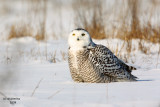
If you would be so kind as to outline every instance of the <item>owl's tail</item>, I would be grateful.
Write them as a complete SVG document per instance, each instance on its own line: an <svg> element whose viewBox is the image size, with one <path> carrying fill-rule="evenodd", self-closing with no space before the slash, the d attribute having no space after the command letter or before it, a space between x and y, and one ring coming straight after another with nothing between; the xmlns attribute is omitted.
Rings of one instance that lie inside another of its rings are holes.
<svg viewBox="0 0 160 107"><path fill-rule="evenodd" d="M129 72L130 76L130 80L133 81L137 81L138 77L135 76L131 74L132 70L136 70L136 68L132 66L126 65L126 70Z"/></svg>
<svg viewBox="0 0 160 107"><path fill-rule="evenodd" d="M136 68L132 66L130 66L126 64L121 60L119 60L119 62L124 68L124 69L130 73L133 71L131 70L136 70Z"/></svg>
<svg viewBox="0 0 160 107"><path fill-rule="evenodd" d="M136 68L132 66L128 66L130 71L135 70L136 70Z"/></svg>
<svg viewBox="0 0 160 107"><path fill-rule="evenodd" d="M131 78L129 78L133 81L137 81L138 77L135 76L131 74Z"/></svg>
<svg viewBox="0 0 160 107"><path fill-rule="evenodd" d="M133 71L131 70L136 70L136 68L132 66L130 66L124 63L121 63L124 67L126 71L128 71L130 73Z"/></svg>

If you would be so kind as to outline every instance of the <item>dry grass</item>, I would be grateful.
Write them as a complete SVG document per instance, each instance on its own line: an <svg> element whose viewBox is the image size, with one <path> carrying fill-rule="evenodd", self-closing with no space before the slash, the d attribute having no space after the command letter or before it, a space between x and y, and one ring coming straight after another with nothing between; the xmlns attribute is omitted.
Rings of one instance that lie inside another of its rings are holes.
<svg viewBox="0 0 160 107"><path fill-rule="evenodd" d="M18 25L20 26L12 25L10 30L8 39L16 38L28 36L33 36L32 33L31 28L27 25L20 25L22 26Z"/></svg>
<svg viewBox="0 0 160 107"><path fill-rule="evenodd" d="M103 39L107 37L106 35L104 22L103 17L104 14L102 13L103 11L103 4L102 6L103 2L100 0L95 0L94 2L91 0L77 0L79 1L74 1L72 5L73 5L73 8L75 16L75 26L84 28L89 32L92 37L92 38L97 39ZM86 11L87 10L89 11Z"/></svg>
<svg viewBox="0 0 160 107"><path fill-rule="evenodd" d="M128 11L131 18L131 22L130 26L128 26L124 19L123 23L118 31L118 35L117 33L116 38L122 39L123 40L127 43L127 47L126 49L129 54L132 50L132 40L134 39L138 39L140 40L138 46L139 44L139 51L140 49L143 53L148 54L149 54L150 50L150 48L146 46L145 47L144 41L146 41L154 43L160 43L160 27L156 26L151 26L151 20L148 20L147 24L142 26L141 24L140 26L139 15L139 7L141 6L141 2L137 0L128 0L128 9L130 9L126 11Z"/></svg>
<svg viewBox="0 0 160 107"><path fill-rule="evenodd" d="M58 51L56 50L47 52L48 59L46 59L46 56L45 47L33 47L35 48L31 48L28 50L27 51L20 48L16 50L18 51L14 52L14 54L5 55L1 55L3 56L3 60L2 58L1 63L8 64L6 65L11 64L17 63L17 58L18 56L19 60L23 62L38 61L42 63L44 62L42 61L47 61L47 62L49 61L51 63L63 62L67 60L68 56L67 57L67 52L63 50Z"/></svg>
<svg viewBox="0 0 160 107"><path fill-rule="evenodd" d="M158 61L159 60L160 50L160 44L159 46L158 57L157 58L156 69L158 66L158 64L160 64Z"/></svg>
<svg viewBox="0 0 160 107"><path fill-rule="evenodd" d="M50 96L47 98L49 99L53 98L56 94L60 93L64 88L63 88L59 90L54 93Z"/></svg>
<svg viewBox="0 0 160 107"><path fill-rule="evenodd" d="M123 11L125 13L123 17L119 19L122 23L120 28L116 28L116 27L111 30L113 30L112 35L107 34L105 28L106 28L106 24L105 26L103 21L108 19L104 19L105 12L104 11L103 4L105 4L105 1L101 0L95 0L94 2L89 0L88 1L82 0L81 1L77 0L79 1L74 1L72 5L73 5L74 12L75 16L75 26L85 28L90 34L94 39L103 39L107 37L118 38L124 40L124 42L120 50L118 50L118 45L117 48L115 51L116 56L117 55L121 54L121 51L124 47L124 45L127 45L126 48L128 55L126 55L126 58L129 58L131 53L135 47L132 46L132 40L135 39L139 39L138 47L137 48L143 52L145 54L149 54L150 50L149 46L146 46L144 41L146 41L154 43L160 43L160 27L151 25L151 17L153 14L155 6L156 5L155 0L151 1L152 3L151 15L146 25L141 25L139 19L140 13L139 13L141 5L141 1L135 0L129 0L124 2L127 2L127 8L125 12ZM130 24L126 21L126 17L130 17ZM116 30L119 33L115 33Z"/></svg>
<svg viewBox="0 0 160 107"><path fill-rule="evenodd" d="M116 56L121 54L121 50L127 45L126 51L129 53L126 56L127 59L130 55L129 54L133 51L132 40L135 39L139 39L138 47L136 47L144 53L149 55L150 50L149 46L146 46L144 41L148 41L154 43L160 43L160 28L157 24L157 26L153 26L151 23L151 16L153 15L154 9L156 6L156 0L151 1L153 2L151 11L150 16L146 25L141 25L139 19L140 13L139 13L141 5L141 1L135 0L130 0L126 1L128 6L125 12L124 11L122 12L126 13L123 18L118 18L120 19L122 23L119 29L116 27L111 30L113 30L113 34L111 35L107 34L106 26L111 26L109 25L105 25L104 23L107 18L103 16L105 16L105 10L104 6L105 2L104 0L94 0L94 2L91 0L77 0L72 2L72 6L74 11L75 21L75 26L77 27L81 27L86 29L94 39L103 39L107 37L118 38L124 40L124 42L121 48L121 49L118 50L118 45L115 51ZM30 26L30 24L19 25L15 25L11 26L11 28L8 39L20 37L29 36L36 38L36 40L45 40L47 44L47 42L46 27L47 6L47 0L40 0L42 1L36 0L30 0L28 1L31 5L28 11L28 13L34 13L35 19L42 18L39 21L36 34L33 33L32 26ZM55 58L56 54L56 50L55 52L53 52L52 62L56 63L57 59ZM62 55L62 59L65 60L67 55L65 53L61 52L60 54ZM127 21L126 20L128 16L131 18L130 23L129 25ZM46 55L46 61L47 59L47 45L46 46L46 51L45 49ZM61 22L61 25L58 25L63 28ZM42 17L38 15L41 13ZM114 33L117 31L119 33ZM111 13L109 14L112 14L112 10Z"/></svg>
<svg viewBox="0 0 160 107"><path fill-rule="evenodd" d="M33 96L36 91L39 87L40 83L42 82L43 78L42 78L38 83L34 90L33 91L31 95L31 98Z"/></svg>
<svg viewBox="0 0 160 107"><path fill-rule="evenodd" d="M56 50L52 56L51 61L51 62L56 63L57 62L56 59Z"/></svg>
<svg viewBox="0 0 160 107"><path fill-rule="evenodd" d="M108 29L106 27L111 25L106 25L105 22L107 20L106 15L106 10L105 5L106 7L106 1L104 0L94 0L94 2L91 0L75 0L77 1L72 1L72 5L74 12L75 26L77 27L81 27L86 29L94 39L103 39L107 37L118 38L125 40L129 47L128 51L130 51L130 43L132 39L138 39L150 41L154 43L160 43L160 28L157 24L157 26L152 26L151 23L151 18L153 14L154 10L154 9L157 5L156 0L150 1L152 2L152 6L150 14L148 21L146 25L140 25L139 17L139 13L141 5L141 1L135 0L129 0L124 2L127 2L128 8L124 11L119 11L125 13L126 13L123 17L119 17L120 22L122 22L121 27L119 28L113 27L112 32L112 34L106 34L108 33L106 29ZM36 0L28 0L29 7L28 12L28 17L33 17L29 20L31 20L29 24L19 25L12 25L11 28L9 35L9 39L14 38L27 36L31 36L36 38L36 40L47 40L46 30L46 26L47 6L47 0L40 0L42 1ZM37 33L35 34L33 33L31 23L35 21L38 20L38 26L36 26ZM130 23L129 25L125 17L129 17L128 16L131 18ZM62 28L62 22L59 26ZM110 14L113 14L111 9ZM60 20L61 18L63 16L60 16ZM120 9L118 10L122 10L124 9ZM114 33L117 32L118 30L118 33Z"/></svg>
<svg viewBox="0 0 160 107"><path fill-rule="evenodd" d="M67 53L63 51L60 51L62 58L62 60L65 60L63 61L67 60Z"/></svg>
<svg viewBox="0 0 160 107"><path fill-rule="evenodd" d="M43 3L39 3L39 0L31 0L37 3L34 4L39 4L43 5L39 8L42 8L40 9L43 15L42 14L43 17L41 21L39 21L39 28L38 32L36 36L36 40L47 40L46 29L45 25L46 27L46 21L47 7L47 0L42 0L41 2ZM37 9L35 9L35 12L37 12Z"/></svg>
<svg viewBox="0 0 160 107"><path fill-rule="evenodd" d="M126 26L128 25L125 23L123 23L121 27L117 36L115 37L125 40L129 41L127 40L137 39L149 41L155 43L160 43L160 27L156 26L152 26L151 24L151 20L148 20L147 24L142 26L140 25L139 16L139 8L141 4L141 2L137 0L128 0L128 7L131 18L131 22L130 26ZM142 44L141 42L140 45Z"/></svg>
<svg viewBox="0 0 160 107"><path fill-rule="evenodd" d="M27 20L30 20L28 24L15 24L11 26L8 39L23 37L28 36L34 37L35 39L39 41L40 40L47 40L46 29L46 24L47 8L47 0L40 0L42 1L36 0L29 0L28 3L29 4L27 16L29 19ZM36 22L37 20L38 22L37 26L33 26L32 23L32 22ZM36 27L36 29L34 29L35 30L37 31L35 35L34 31L33 30L33 27Z"/></svg>
<svg viewBox="0 0 160 107"><path fill-rule="evenodd" d="M143 53L148 54L150 51L150 47L148 47L144 45L144 41L140 40L139 43L139 51L140 49Z"/></svg>

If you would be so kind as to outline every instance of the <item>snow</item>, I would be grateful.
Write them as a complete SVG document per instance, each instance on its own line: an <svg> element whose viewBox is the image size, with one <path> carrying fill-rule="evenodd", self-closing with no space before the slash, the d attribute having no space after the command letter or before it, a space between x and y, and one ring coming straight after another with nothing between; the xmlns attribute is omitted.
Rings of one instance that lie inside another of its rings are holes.
<svg viewBox="0 0 160 107"><path fill-rule="evenodd" d="M149 107L158 107L160 103L160 75L160 70L158 69L149 70L145 71L139 70L134 71L133 74L139 77L139 82L124 82L104 84L75 83L71 79L69 71L67 62L61 62L63 63L49 64L25 64L19 65L15 73L11 79L12 83L5 86L5 89L1 89L1 93L2 92L8 97L15 97L20 98L20 101L17 101L16 107L18 106L25 107L36 106L40 107L47 106L52 106L56 107L60 106L71 107L79 106L89 107L93 107L97 106L104 107L108 106L113 107L117 107L121 106L128 107L136 106L140 107L144 106ZM7 101L1 101L1 104L7 106L11 106ZM32 93L35 88L41 79L41 82L35 92L32 97ZM8 69L14 68L15 66L10 65ZM1 65L1 69L4 69L6 67Z"/></svg>
<svg viewBox="0 0 160 107"><path fill-rule="evenodd" d="M45 106L48 107L52 106L57 107L61 106L64 107L102 107L135 107L156 107L160 106L160 64L157 63L157 53L159 46L156 44L152 44L155 50L151 50L151 54L146 55L139 51L135 50L128 61L128 63L134 66L138 67L138 70L134 70L133 74L139 78L137 82L128 82L104 83L97 84L95 83L74 83L71 78L67 60L67 55L65 56L65 60L62 59L61 51L67 54L67 44L67 40L47 41L47 43L43 42L39 42L34 39L30 37L23 37L25 38L13 39L6 41L0 43L1 47L0 49L1 53L0 60L0 81L1 85L0 90L0 95L1 99L0 102L0 106L6 107L7 106L12 106L9 101L2 99L6 97L9 98L20 98L20 100L14 100L17 102L13 106L20 107L36 107L34 106L43 107ZM96 43L102 44L109 47L114 51L118 43L120 49L124 41L113 39L107 39L105 40L94 40L95 44ZM51 60L55 51L57 52L55 57L56 63L53 63ZM138 40L134 40L133 45L135 48ZM135 61L133 64L130 60L135 57ZM47 46L47 55L48 57L46 61L46 54L45 52ZM124 49L122 54L126 54ZM150 43L145 42L149 45ZM10 61L6 60L10 59ZM160 62L159 58L158 62ZM109 44L110 46L106 45Z"/></svg>
<svg viewBox="0 0 160 107"><path fill-rule="evenodd" d="M35 18L34 11L28 11L32 5L27 1L15 0L12 4L10 0L4 0L0 2L0 72L0 107L49 107L160 107L160 55L158 55L160 45L151 43L143 40L145 46L150 50L145 55L138 47L139 40L132 40L132 51L129 56L127 50L126 52L127 44L123 40L116 39L92 40L96 43L105 45L120 57L124 61L131 65L136 67L138 69L133 71L133 74L139 78L137 82L128 82L104 83L75 83L71 78L67 60L67 52L68 46L67 39L70 31L76 28L75 23L75 18L71 4L71 0L65 0L57 1L48 0L46 23L46 29L47 41L37 41L31 37L16 38L9 40L7 39L12 25L13 25L18 29L26 25L30 25L33 35L37 31L40 25L38 24L43 14L39 13ZM121 12L122 5L117 6L117 2L108 0L106 3L107 13L104 17L106 18L105 23L109 32L113 25L119 27L119 13L123 14L127 12ZM156 24L160 22L159 14L160 6L157 5L151 18L150 12L145 12L151 10L153 5L148 1L141 4L143 5L140 18L142 25L146 23L150 16L151 19L151 25L160 26ZM5 98L20 98L20 100L4 100ZM128 7L125 2L124 9ZM16 104L9 104L15 101L16 101ZM116 5L116 9L113 9L114 5ZM119 4L124 3L121 0ZM109 14L111 10L112 14Z"/></svg>

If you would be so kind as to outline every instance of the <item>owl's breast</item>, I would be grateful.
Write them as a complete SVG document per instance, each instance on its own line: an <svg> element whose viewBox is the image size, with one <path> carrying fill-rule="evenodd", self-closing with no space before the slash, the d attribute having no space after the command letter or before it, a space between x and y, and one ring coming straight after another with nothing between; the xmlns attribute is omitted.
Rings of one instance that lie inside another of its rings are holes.
<svg viewBox="0 0 160 107"><path fill-rule="evenodd" d="M85 50L75 50L77 51L73 50L70 50L69 53L70 59L73 67L77 69L84 65L86 61L87 60L89 55L89 51L84 49Z"/></svg>

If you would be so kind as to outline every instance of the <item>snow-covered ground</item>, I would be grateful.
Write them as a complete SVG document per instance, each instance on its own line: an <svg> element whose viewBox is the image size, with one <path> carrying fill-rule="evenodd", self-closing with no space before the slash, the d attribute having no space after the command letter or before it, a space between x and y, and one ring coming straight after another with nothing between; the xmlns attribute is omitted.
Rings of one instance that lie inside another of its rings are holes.
<svg viewBox="0 0 160 107"><path fill-rule="evenodd" d="M76 107L74 106L83 107L81 106L88 107L116 107L154 107L160 107L160 70L156 69L150 70L139 70L132 72L141 79L137 82L124 82L104 84L97 84L75 83L72 81L70 76L67 62L62 63L50 64L26 64L18 65L18 67L13 75L13 77L9 79L8 83L12 84L5 86L5 90L1 89L1 90L7 97L16 98L20 98L20 100L16 100L15 106L26 107L45 107L43 106L49 107L53 106L54 107ZM1 106L5 107L6 105L11 106L9 101L1 101ZM7 66L8 69L12 69L16 66ZM1 66L4 70L6 66ZM39 82L40 82L38 88L36 88Z"/></svg>
<svg viewBox="0 0 160 107"><path fill-rule="evenodd" d="M80 83L74 83L71 78L67 60L67 48L68 50L67 39L68 33L72 30L76 28L75 23L75 15L72 7L71 0L48 0L46 19L46 29L47 41L37 41L31 37L16 38L8 40L9 33L13 25L18 31L22 26L28 25L32 28L31 32L34 34L40 27L39 22L43 15L42 13L34 15L36 14L32 10L32 2L28 2L28 0L18 0L14 1L8 0L0 0L0 107L66 107L160 107L160 57L158 54L160 48L159 44L148 43L144 40L144 44L147 48L148 52L145 54L139 50L138 46L139 40L132 40L132 47L130 55L126 50L128 44L123 41L118 39L93 40L97 43L105 45L123 60L129 64L134 66L138 69L132 72L139 78L137 82L123 82L98 84ZM124 1L117 2L116 0L106 0L106 7L107 9L105 17L105 22L108 28L112 27L112 25L119 26L119 15L125 14L126 12L121 12L121 7L123 11L128 6L123 4ZM156 6L149 1L143 0L142 7L140 13L140 22L145 24L149 18L152 24L156 26L160 21L160 16L159 12L160 8L158 1ZM155 8L151 7L155 6Z"/></svg>
<svg viewBox="0 0 160 107"><path fill-rule="evenodd" d="M133 40L133 50L131 55L128 60L128 64L131 64L139 69L132 72L140 79L136 82L124 82L96 84L82 83L74 83L71 78L67 60L67 39L55 41L39 42L34 39L30 37L24 37L26 38L13 39L6 41L0 43L1 48L0 49L1 54L0 57L0 107L12 106L15 100L16 102L15 107L74 107L138 107L159 107L160 105L160 57L158 60L158 53L159 45L157 44L145 43L150 46L150 54L146 55L136 48L138 40ZM97 43L103 44L108 47L113 51L114 51L118 48L119 51L123 45L123 41L116 39L108 39L104 40L93 40ZM121 52L122 56L126 54L125 45ZM9 101L4 98L18 98L20 99L11 100ZM47 58L45 57L47 52ZM53 58L55 61L54 63Z"/></svg>

